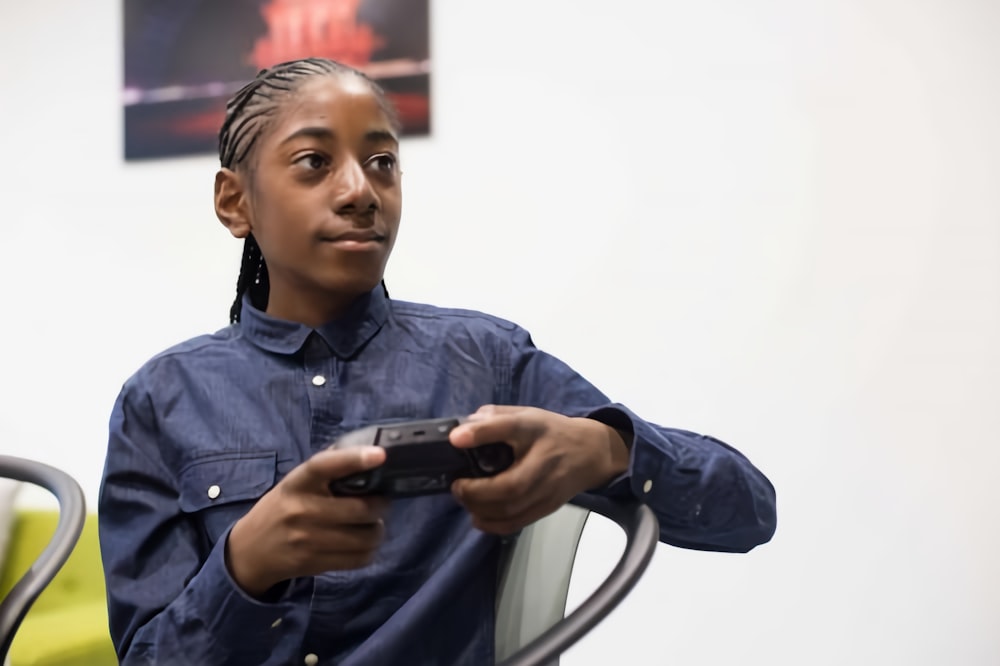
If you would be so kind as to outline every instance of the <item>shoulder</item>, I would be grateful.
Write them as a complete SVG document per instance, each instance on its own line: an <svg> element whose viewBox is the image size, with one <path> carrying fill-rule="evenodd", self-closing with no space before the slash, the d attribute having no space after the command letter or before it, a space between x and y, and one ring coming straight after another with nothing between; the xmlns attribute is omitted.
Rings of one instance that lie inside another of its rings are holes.
<svg viewBox="0 0 1000 666"><path fill-rule="evenodd" d="M409 324L417 325L424 324L436 325L444 329L462 329L483 334L492 334L507 338L522 330L519 325L507 319L473 309L446 307L406 301L392 300L392 315L399 324L405 326Z"/></svg>
<svg viewBox="0 0 1000 666"><path fill-rule="evenodd" d="M466 308L444 307L426 304L393 300L391 317L395 331L394 338L399 349L431 353L451 351L464 358L509 363L509 359L532 347L530 335L519 325L507 319L480 311Z"/></svg>
<svg viewBox="0 0 1000 666"><path fill-rule="evenodd" d="M244 342L238 325L230 325L213 333L196 336L173 345L157 353L142 364L124 383L123 392L128 393L136 391L148 392L152 387L168 383L182 375L189 375L215 366L238 355L244 355L248 346Z"/></svg>

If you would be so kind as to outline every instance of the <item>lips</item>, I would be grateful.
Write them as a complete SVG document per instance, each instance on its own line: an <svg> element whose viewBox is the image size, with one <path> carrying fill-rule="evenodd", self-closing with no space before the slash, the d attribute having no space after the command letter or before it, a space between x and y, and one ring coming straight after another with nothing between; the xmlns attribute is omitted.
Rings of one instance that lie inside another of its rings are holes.
<svg viewBox="0 0 1000 666"><path fill-rule="evenodd" d="M371 229L365 230L349 230L333 235L325 235L320 237L320 241L333 243L344 242L364 243L369 242L382 242L386 239L385 235Z"/></svg>

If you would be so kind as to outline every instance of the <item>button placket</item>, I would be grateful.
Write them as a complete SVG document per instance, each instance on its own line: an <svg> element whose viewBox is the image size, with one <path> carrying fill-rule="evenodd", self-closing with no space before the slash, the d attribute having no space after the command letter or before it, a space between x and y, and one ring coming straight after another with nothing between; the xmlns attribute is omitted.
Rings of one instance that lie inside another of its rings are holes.
<svg viewBox="0 0 1000 666"><path fill-rule="evenodd" d="M342 418L342 406L338 383L339 361L321 336L315 332L305 345L303 352L303 372L302 381L306 382L306 391L310 412L309 455L330 445L337 433L337 428Z"/></svg>

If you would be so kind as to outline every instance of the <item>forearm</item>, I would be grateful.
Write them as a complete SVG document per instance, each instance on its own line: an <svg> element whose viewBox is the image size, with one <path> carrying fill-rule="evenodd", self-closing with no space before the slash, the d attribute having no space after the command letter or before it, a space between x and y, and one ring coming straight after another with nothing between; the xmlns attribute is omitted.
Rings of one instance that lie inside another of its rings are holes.
<svg viewBox="0 0 1000 666"><path fill-rule="evenodd" d="M619 430L634 433L630 446L629 470L600 493L609 495L626 494L638 498L653 509L659 519L661 541L686 548L734 552L745 552L769 540L774 533L776 522L775 490L769 480L740 453L716 439L686 431L655 426L638 418L626 408L617 405L595 412L591 416Z"/></svg>
<svg viewBox="0 0 1000 666"><path fill-rule="evenodd" d="M108 448L98 505L101 552L105 575L111 636L122 664L266 663L268 655L280 656L282 646L298 644L306 628L296 613L307 613L309 592L302 593L307 602L292 611L291 598L273 606L259 603L244 594L234 583L225 566L224 553L229 530L222 526L220 535L209 534L191 497L183 498L184 481L164 456L170 451L156 421L152 405L141 385L131 382L124 388L112 413ZM226 510L236 518L243 509L235 503ZM201 488L200 479L187 482L188 488ZM280 618L281 633L271 630L271 625ZM294 660L278 658L271 663L287 663Z"/></svg>
<svg viewBox="0 0 1000 666"><path fill-rule="evenodd" d="M769 540L775 529L775 491L767 478L736 450L712 438L685 431L660 427L642 420L625 407L610 402L606 396L563 362L536 349L525 331L516 329L512 335L513 400L515 404L535 406L569 416L582 416L600 421L629 439L629 461L627 471L595 493L610 496L624 496L638 498L652 508L659 520L661 541L686 548L738 552L744 552Z"/></svg>
<svg viewBox="0 0 1000 666"><path fill-rule="evenodd" d="M245 594L234 582L226 569L224 559L224 540L220 540L196 575L190 580L177 597L138 628L132 636L122 636L118 642L119 656L123 664L182 664L203 663L240 665L251 664L287 664L297 660L297 647L302 644L307 628L309 601L312 590L312 579L293 581L273 603L261 602ZM109 587L109 601L113 613L117 610L116 603L126 590L134 593L145 583L135 581Z"/></svg>

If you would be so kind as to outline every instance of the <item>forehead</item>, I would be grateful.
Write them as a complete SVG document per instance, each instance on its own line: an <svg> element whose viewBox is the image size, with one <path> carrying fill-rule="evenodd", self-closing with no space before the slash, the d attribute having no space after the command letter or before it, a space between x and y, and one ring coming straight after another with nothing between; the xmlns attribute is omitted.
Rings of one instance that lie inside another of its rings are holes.
<svg viewBox="0 0 1000 666"><path fill-rule="evenodd" d="M344 140L361 137L374 130L384 130L394 135L391 123L369 83L359 76L347 73L310 77L281 103L268 142L279 141L290 134L304 127L320 127L329 129L337 136Z"/></svg>

